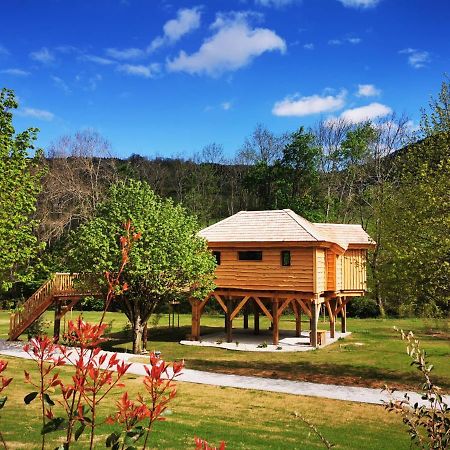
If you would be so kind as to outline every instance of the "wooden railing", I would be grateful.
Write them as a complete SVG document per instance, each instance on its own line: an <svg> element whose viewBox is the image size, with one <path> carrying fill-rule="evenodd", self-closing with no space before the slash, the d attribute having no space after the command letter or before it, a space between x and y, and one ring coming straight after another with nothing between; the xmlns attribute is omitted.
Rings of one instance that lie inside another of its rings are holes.
<svg viewBox="0 0 450 450"><path fill-rule="evenodd" d="M11 314L10 318L9 339L11 340L16 339L51 305L56 295L57 296L84 295L89 295L88 292L82 293L77 290L74 282L80 279L80 274L60 273L56 273L53 277L39 288L21 307L19 312Z"/></svg>

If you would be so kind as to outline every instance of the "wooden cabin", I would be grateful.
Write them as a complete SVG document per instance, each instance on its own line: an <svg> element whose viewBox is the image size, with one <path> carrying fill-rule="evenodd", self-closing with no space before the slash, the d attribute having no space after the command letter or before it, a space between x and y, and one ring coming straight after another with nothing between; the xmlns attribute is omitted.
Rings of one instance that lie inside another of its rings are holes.
<svg viewBox="0 0 450 450"><path fill-rule="evenodd" d="M310 339L312 347L318 345L317 332L319 309L324 303L328 312L331 338L335 336L335 322L338 315L342 317L342 332L346 332L346 305L351 298L364 296L367 284L366 265L367 250L374 246L374 242L360 225L310 223L290 209L263 211L242 211L202 230L199 234L206 239L217 260L215 291L202 301L191 300L192 310L192 339L198 340L200 336L200 321L204 306L211 299L216 300L225 312L225 325L228 342L232 341L232 321L240 311L244 312L244 328L248 328L248 314L254 312L254 332L259 333L259 314L265 314L272 323L274 345L278 345L279 335L279 319L283 311L290 307L296 318L296 335L300 337L302 312L310 318Z"/></svg>

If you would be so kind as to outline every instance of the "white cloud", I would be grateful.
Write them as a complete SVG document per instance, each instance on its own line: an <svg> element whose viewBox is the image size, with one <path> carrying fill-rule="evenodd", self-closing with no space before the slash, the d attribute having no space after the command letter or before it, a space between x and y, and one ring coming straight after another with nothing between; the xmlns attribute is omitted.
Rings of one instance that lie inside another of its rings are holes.
<svg viewBox="0 0 450 450"><path fill-rule="evenodd" d="M116 48L108 48L105 53L110 57L114 59L123 60L130 60L142 58L146 55L146 52L141 49L137 48L118 49Z"/></svg>
<svg viewBox="0 0 450 450"><path fill-rule="evenodd" d="M362 39L358 37L345 37L347 38L339 39L330 39L328 42L329 45L334 45L336 46L341 45L347 42L354 45L362 42Z"/></svg>
<svg viewBox="0 0 450 450"><path fill-rule="evenodd" d="M303 48L307 50L313 50L314 48L315 47L313 43L307 43L303 45Z"/></svg>
<svg viewBox="0 0 450 450"><path fill-rule="evenodd" d="M96 74L93 76L89 77L87 81L86 90L93 91L95 91L99 82L102 80L102 76L100 74Z"/></svg>
<svg viewBox="0 0 450 450"><path fill-rule="evenodd" d="M420 68L425 67L426 64L430 62L431 59L428 51L420 50L411 48L407 48L399 51L400 54L404 54L408 55L408 62L412 67L417 69Z"/></svg>
<svg viewBox="0 0 450 450"><path fill-rule="evenodd" d="M168 21L163 27L163 35L154 39L147 50L151 52L164 45L176 43L181 37L200 27L201 12L198 7L189 9L187 8L178 10L176 18Z"/></svg>
<svg viewBox="0 0 450 450"><path fill-rule="evenodd" d="M69 87L60 77L55 76L51 76L51 78L53 81L56 87L57 87L63 91L64 93L69 94L71 93L71 89Z"/></svg>
<svg viewBox="0 0 450 450"><path fill-rule="evenodd" d="M343 120L353 123L359 123L379 118L384 117L392 113L392 109L389 107L380 103L375 102L368 105L351 109L344 111L340 116Z"/></svg>
<svg viewBox="0 0 450 450"><path fill-rule="evenodd" d="M339 0L345 7L358 8L365 9L369 8L374 7L381 1L379 0Z"/></svg>
<svg viewBox="0 0 450 450"><path fill-rule="evenodd" d="M41 49L36 51L29 54L30 58L43 64L47 64L52 63L55 59L55 58L52 52L46 47L42 47Z"/></svg>
<svg viewBox="0 0 450 450"><path fill-rule="evenodd" d="M167 69L174 72L183 71L192 74L207 74L211 76L218 75L226 71L233 71L245 66L258 56L270 51L279 51L284 54L286 47L285 41L272 30L264 28L253 28L249 23L250 13L234 13L232 14L218 14L215 21L210 28L216 32L204 41L198 51L190 55L182 50L175 59L167 61Z"/></svg>
<svg viewBox="0 0 450 450"><path fill-rule="evenodd" d="M294 96L287 97L280 101L276 102L272 110L272 113L277 116L292 116L299 117L321 113L335 111L341 109L345 104L346 91L343 90L335 96L331 95L315 95L302 97Z"/></svg>
<svg viewBox="0 0 450 450"><path fill-rule="evenodd" d="M255 4L260 6L269 7L281 8L300 1L301 0L255 0Z"/></svg>
<svg viewBox="0 0 450 450"><path fill-rule="evenodd" d="M30 74L30 72L21 69L15 68L11 68L9 69L5 69L0 71L0 73L7 75L23 77L31 75Z"/></svg>
<svg viewBox="0 0 450 450"><path fill-rule="evenodd" d="M371 84L359 84L358 87L358 91L356 95L359 97L367 97L378 96L381 94L381 90L375 87L375 85Z"/></svg>
<svg viewBox="0 0 450 450"><path fill-rule="evenodd" d="M339 39L332 39L328 41L328 44L331 45L341 45L342 43L343 42Z"/></svg>
<svg viewBox="0 0 450 450"><path fill-rule="evenodd" d="M48 111L34 108L25 107L18 110L16 114L26 117L31 117L36 119L48 121L51 121L55 118L54 114Z"/></svg>
<svg viewBox="0 0 450 450"><path fill-rule="evenodd" d="M147 66L145 65L135 65L127 64L119 65L117 68L118 71L131 75L137 76L145 78L151 78L155 76L159 71L159 64L154 63Z"/></svg>
<svg viewBox="0 0 450 450"><path fill-rule="evenodd" d="M111 60L107 58L101 57L94 55L86 54L80 56L79 59L85 61L92 62L96 64L103 65L109 65L116 64L116 62Z"/></svg>
<svg viewBox="0 0 450 450"><path fill-rule="evenodd" d="M232 107L232 103L230 101L226 101L221 104L221 108L226 111L230 110Z"/></svg>

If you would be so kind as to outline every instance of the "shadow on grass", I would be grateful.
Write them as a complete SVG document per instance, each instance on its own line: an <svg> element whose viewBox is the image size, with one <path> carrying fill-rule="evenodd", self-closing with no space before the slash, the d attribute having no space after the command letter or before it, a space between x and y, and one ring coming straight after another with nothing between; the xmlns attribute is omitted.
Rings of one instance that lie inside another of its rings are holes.
<svg viewBox="0 0 450 450"><path fill-rule="evenodd" d="M322 383L378 387L382 388L386 384L392 387L410 387L417 391L422 380L419 374L414 372L394 372L374 367L364 367L347 364L339 364L321 363L306 361L300 361L285 363L280 362L239 360L214 360L194 359L187 357L186 362L187 367L191 369L248 375ZM435 377L435 383L446 389L450 388L449 381Z"/></svg>
<svg viewBox="0 0 450 450"><path fill-rule="evenodd" d="M154 342L169 342L176 343L187 338L191 331L191 327L187 326L174 327L176 328L162 327L154 328L148 330L148 340ZM120 347L128 343L132 342L132 334L131 330L124 330L108 334L104 336L109 340L102 345L103 350L111 350L115 347ZM201 333L203 335L211 334L217 332L218 328L214 327L202 326Z"/></svg>

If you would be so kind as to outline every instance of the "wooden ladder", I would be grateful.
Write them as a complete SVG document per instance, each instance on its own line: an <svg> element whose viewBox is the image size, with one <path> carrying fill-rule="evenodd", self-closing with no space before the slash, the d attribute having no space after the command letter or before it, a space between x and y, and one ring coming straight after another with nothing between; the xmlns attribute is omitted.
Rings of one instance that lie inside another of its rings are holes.
<svg viewBox="0 0 450 450"><path fill-rule="evenodd" d="M77 300L84 296L93 295L88 292L82 292L74 287L74 281L80 278L79 274L61 273L56 273L53 277L40 287L22 306L20 312L11 314L10 319L9 336L9 340L17 340L19 336L41 316L53 303L57 298L64 298Z"/></svg>

